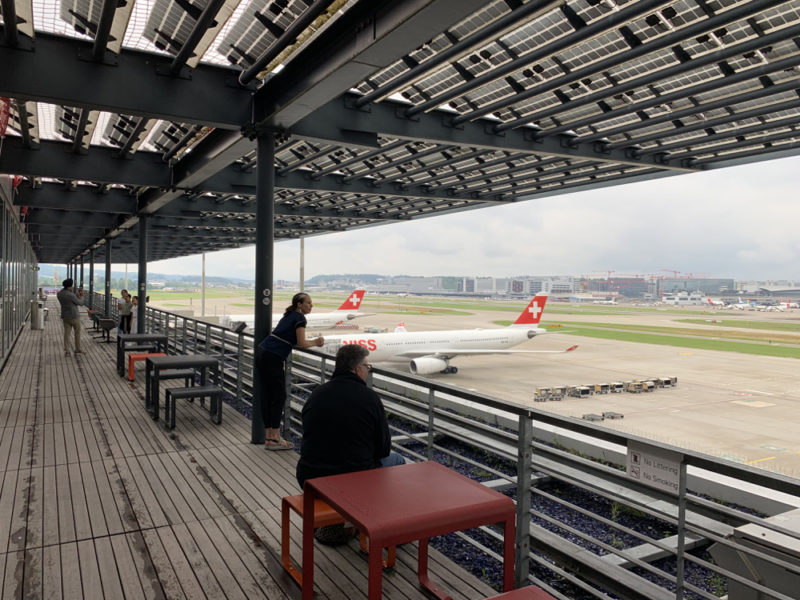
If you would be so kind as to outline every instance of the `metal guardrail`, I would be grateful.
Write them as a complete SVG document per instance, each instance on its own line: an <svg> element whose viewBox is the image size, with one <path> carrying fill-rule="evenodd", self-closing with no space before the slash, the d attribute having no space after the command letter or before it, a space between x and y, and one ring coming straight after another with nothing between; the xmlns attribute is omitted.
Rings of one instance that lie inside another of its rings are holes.
<svg viewBox="0 0 800 600"><path fill-rule="evenodd" d="M798 518L753 513L745 507L730 506L726 497L707 497L691 490L701 471L728 479L730 488L758 485L764 495L790 495L800 507L800 480L610 430L579 420L560 416L397 371L374 368L369 383L381 397L390 416L394 447L413 460L438 460L512 496L517 503L516 586L534 583L558 598L607 598L610 592L621 598L717 598L726 593L729 600L752 598L795 599L800 577ZM242 409L252 404L253 336L199 320L148 307L147 330L167 333L171 352L219 354L222 363L223 385ZM311 390L331 376L333 360L319 352L295 350L287 365L289 396L286 424L299 436L300 410ZM612 444L627 454L627 464L609 463L575 451L566 440L583 435L598 444ZM458 536L479 552L501 561L500 534L489 527Z"/></svg>

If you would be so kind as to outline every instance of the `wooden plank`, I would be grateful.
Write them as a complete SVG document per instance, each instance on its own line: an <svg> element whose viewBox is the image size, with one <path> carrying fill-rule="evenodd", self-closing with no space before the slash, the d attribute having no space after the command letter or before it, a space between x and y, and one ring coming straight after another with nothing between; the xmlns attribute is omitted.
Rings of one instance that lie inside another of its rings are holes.
<svg viewBox="0 0 800 600"><path fill-rule="evenodd" d="M94 471L94 480L97 492L97 511L102 513L108 533L112 535L138 529L139 525L130 503L124 483L119 475L116 465L111 461L95 461L86 465Z"/></svg>
<svg viewBox="0 0 800 600"><path fill-rule="evenodd" d="M36 548L30 548L24 552L23 585L23 596L26 600L36 598L44 598L43 593L43 549L40 547Z"/></svg>
<svg viewBox="0 0 800 600"><path fill-rule="evenodd" d="M58 521L58 541L62 543L76 541L76 533L75 522L73 518L72 500L70 487L69 472L66 465L55 466L55 494L57 499Z"/></svg>
<svg viewBox="0 0 800 600"><path fill-rule="evenodd" d="M193 514L193 518L199 520L221 516L231 512L227 502L217 494L209 481L204 480L202 469L191 456L185 453L170 453L162 455L162 463L165 475L169 477L175 487L181 494Z"/></svg>
<svg viewBox="0 0 800 600"><path fill-rule="evenodd" d="M107 598L126 598L131 597L135 594L136 586L132 587L124 587L125 591L123 594L123 587L118 569L119 563L115 554L110 538L106 536L104 537L98 537L94 539L94 549L97 559L97 567L102 589L102 597Z"/></svg>
<svg viewBox="0 0 800 600"><path fill-rule="evenodd" d="M71 477L77 470L77 476L82 484L82 498L73 504L75 511L79 511L81 506L85 507L86 515L90 530L90 537L96 538L108 536L109 534L95 476L91 463L74 463L69 465ZM73 487L73 494L81 492Z"/></svg>
<svg viewBox="0 0 800 600"><path fill-rule="evenodd" d="M169 520L163 510L141 467L136 459L123 460L116 461L120 476L124 484L126 493L136 519L142 529L147 529L169 525Z"/></svg>
<svg viewBox="0 0 800 600"><path fill-rule="evenodd" d="M32 469L29 473L28 513L26 523L25 548L29 550L32 548L42 547L43 543L44 511L44 499L49 490L45 489L45 483L44 468Z"/></svg>
<svg viewBox="0 0 800 600"><path fill-rule="evenodd" d="M10 508L10 513L2 515L3 524L0 524L0 549L7 548L8 552L23 550L25 546L26 527L28 514L28 502L30 487L30 472L26 470L6 473L16 478L16 484L11 484L8 489L10 498L6 507ZM8 526L6 537L2 535L3 529Z"/></svg>
<svg viewBox="0 0 800 600"><path fill-rule="evenodd" d="M123 583L129 578L132 582L135 575L140 581L143 597L150 599L159 600L165 598L165 582L170 586L177 583L171 570L154 562L147 544L141 532L134 532L123 536L114 536L115 554L117 554L116 545L120 540L125 540L131 557L131 566L120 565L120 575ZM168 594L170 598L176 597L172 594ZM159 578L159 574L163 576L163 580ZM121 548L120 553L125 551Z"/></svg>
<svg viewBox="0 0 800 600"><path fill-rule="evenodd" d="M182 548L172 527L165 527L156 529L164 554L163 561L170 565L184 597L192 598L201 598L205 595L203 591L209 573L202 574L206 567L199 562L193 562L197 557L187 557ZM173 596L168 590L168 598Z"/></svg>
<svg viewBox="0 0 800 600"><path fill-rule="evenodd" d="M0 554L0 558L4 558L5 574L2 587L0 589L0 598L22 598L23 588L24 558L24 553L20 551L18 552L11 552L4 555Z"/></svg>
<svg viewBox="0 0 800 600"><path fill-rule="evenodd" d="M42 539L42 544L47 546L59 543L61 539L59 529L59 510L57 490L56 468L51 466L43 468L43 483L42 487L43 505L42 512L43 516Z"/></svg>
<svg viewBox="0 0 800 600"><path fill-rule="evenodd" d="M79 567L79 562L78 545L74 542L61 544L60 549L61 569L62 577L61 581L62 585L62 594L64 598L84 598L83 589L81 585L81 571Z"/></svg>
<svg viewBox="0 0 800 600"><path fill-rule="evenodd" d="M59 600L62 598L61 573L61 562L60 553L61 547L58 545L46 546L42 549L42 598L46 600Z"/></svg>
<svg viewBox="0 0 800 600"><path fill-rule="evenodd" d="M89 539L77 542L78 564L83 598L103 598L103 588L99 570L97 553L95 549L95 545L94 540Z"/></svg>
<svg viewBox="0 0 800 600"><path fill-rule="evenodd" d="M285 576L280 577L283 581L283 587L269 574L278 566L274 556L270 554L268 561L265 555L265 548L255 536L253 531L243 518L237 516L228 516L214 520L215 528L207 527L206 531L215 544L222 544L222 537L230 547L231 551L235 553L240 565L234 572L248 571L261 594L252 594L253 597L275 598L291 590Z"/></svg>

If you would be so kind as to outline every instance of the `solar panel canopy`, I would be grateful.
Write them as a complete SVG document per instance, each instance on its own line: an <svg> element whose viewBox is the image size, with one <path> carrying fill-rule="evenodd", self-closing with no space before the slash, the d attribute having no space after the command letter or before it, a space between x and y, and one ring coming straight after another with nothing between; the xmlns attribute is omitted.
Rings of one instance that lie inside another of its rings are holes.
<svg viewBox="0 0 800 600"><path fill-rule="evenodd" d="M275 240L311 236L794 155L800 152L800 2L713 0L648 1L598 0L537 1L505 0L2 0L0 35L0 99L11 111L0 157L0 174L19 176L14 199L40 262L70 262L93 251L101 259L110 242L114 262L137 262L139 220L147 216L147 258L151 261L255 243L257 192L264 189L263 169L273 169ZM258 164L259 138L275 145L273 164Z"/></svg>

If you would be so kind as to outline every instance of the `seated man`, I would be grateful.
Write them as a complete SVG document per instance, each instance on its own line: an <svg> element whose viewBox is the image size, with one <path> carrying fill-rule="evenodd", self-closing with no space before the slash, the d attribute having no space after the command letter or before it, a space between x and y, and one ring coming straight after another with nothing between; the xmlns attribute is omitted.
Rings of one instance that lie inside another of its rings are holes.
<svg viewBox="0 0 800 600"><path fill-rule="evenodd" d="M384 408L378 394L365 385L370 368L367 358L370 352L360 345L344 345L337 352L334 372L331 380L316 388L302 409L303 437L296 473L298 482L302 488L306 479L370 469L385 466L393 466L406 463L401 455L391 451L391 439Z"/></svg>

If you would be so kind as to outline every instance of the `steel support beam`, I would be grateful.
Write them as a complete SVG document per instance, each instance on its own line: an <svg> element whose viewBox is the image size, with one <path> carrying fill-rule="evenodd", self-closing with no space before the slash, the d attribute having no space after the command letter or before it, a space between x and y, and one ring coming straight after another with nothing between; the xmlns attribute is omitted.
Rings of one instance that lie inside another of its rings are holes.
<svg viewBox="0 0 800 600"><path fill-rule="evenodd" d="M6 136L3 151L0 157L0 173L23 175L31 177L44 177L67 180L79 180L140 186L169 188L171 184L171 175L169 166L161 160L161 154L137 152L134 159L129 160L116 157L117 149L93 146L87 154L77 154L72 152L72 144L52 141L41 141L37 149L33 150L25 147L21 138Z"/></svg>
<svg viewBox="0 0 800 600"><path fill-rule="evenodd" d="M272 331L273 289L274 232L274 217L273 213L275 172L274 165L275 140L273 135L266 134L259 137L257 159L258 167L258 175L256 223L256 251L254 307L254 340L257 345ZM258 367L258 352L254 350L253 379L253 412L251 424L251 444L263 444L265 440L265 423L261 403L265 390L265 385Z"/></svg>
<svg viewBox="0 0 800 600"><path fill-rule="evenodd" d="M558 157L689 172L698 170L679 165L665 164L655 157L637 159L626 149L603 151L602 145L590 144L574 144L573 136L563 135L539 139L534 128L520 128L500 133L492 133L495 122L483 120L460 124L456 127L451 125L452 115L438 111L406 118L401 115L404 105L389 101L357 108L353 105L358 96L351 94L346 94L321 108L296 125L292 131L302 136L304 132L309 132L343 128L350 130L378 133L384 136L431 143L448 144L498 151L519 152Z"/></svg>
<svg viewBox="0 0 800 600"><path fill-rule="evenodd" d="M166 77L172 57L125 49L115 56L115 65L93 60L93 43L80 40L37 32L34 52L0 45L0 95L29 100L185 123L191 123L238 131L240 127L250 121L252 91L238 84L238 71L204 64L192 69L190 77Z"/></svg>
<svg viewBox="0 0 800 600"><path fill-rule="evenodd" d="M32 208L45 208L103 213L132 214L136 212L136 198L123 190L117 189L101 190L82 185L71 188L66 188L60 184L44 182L41 187L35 188L25 185L19 187L13 201L14 205Z"/></svg>
<svg viewBox="0 0 800 600"><path fill-rule="evenodd" d="M485 0L461 0L456 3L446 0L362 0L350 8L279 73L270 79L255 93L255 120L258 126L288 130L296 123L370 75L398 59L485 6Z"/></svg>
<svg viewBox="0 0 800 600"><path fill-rule="evenodd" d="M70 210L42 209L37 209L30 214L27 220L28 225L47 225L68 228L95 229L109 229L114 227L117 222L117 216L108 214L83 212ZM64 232L69 234L69 231Z"/></svg>
<svg viewBox="0 0 800 600"><path fill-rule="evenodd" d="M367 179L354 179L344 183L342 176L336 175L325 175L318 177L306 170L297 170L275 178L276 189L301 190L306 191L392 196L415 199L455 201L469 202L478 200L477 196L454 193L445 189L433 190L427 185L407 185L394 180L382 181ZM209 178L192 190L196 192L209 192L226 195L243 195L252 196L255 192L255 173L242 172L232 168L228 168Z"/></svg>

